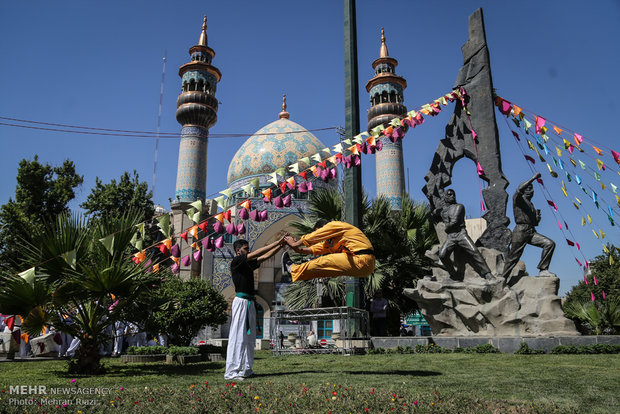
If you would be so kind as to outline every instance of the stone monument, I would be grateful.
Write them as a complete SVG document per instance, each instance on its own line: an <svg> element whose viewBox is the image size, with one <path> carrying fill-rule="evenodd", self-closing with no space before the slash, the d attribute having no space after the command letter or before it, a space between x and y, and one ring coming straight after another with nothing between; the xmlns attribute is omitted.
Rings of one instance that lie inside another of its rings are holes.
<svg viewBox="0 0 620 414"><path fill-rule="evenodd" d="M508 228L509 220L506 216L507 192L508 182L502 173L498 134L493 105L493 91L488 48L486 42L482 10L478 9L469 17L469 40L463 47L464 64L459 72L455 88L463 87L469 96L466 109L457 102L454 114L446 128L446 136L440 142L429 171L425 177L427 183L423 190L428 198L433 211L437 211L435 227L441 244L427 252L427 256L435 260L431 275L419 280L415 289L405 289L405 295L414 300L431 328L433 336L480 336L484 337L563 336L579 335L572 321L565 318L558 295L559 279L547 270L553 249L551 240L542 236L533 240L534 227L540 219L524 191L537 176L521 184L513 200L519 200L515 212L517 226L514 237ZM463 157L479 162L484 171L480 177L490 184L482 193L488 209L483 217L487 222L487 228L476 242L477 250L458 219L465 214L456 202L453 190L443 190L451 184L451 175L454 164ZM545 248L539 267L543 272L537 277L525 277L525 266L519 259L526 242ZM521 223L524 210L533 215ZM510 279L488 275L506 274ZM504 265L504 254L508 255L508 264ZM472 135L472 129L476 131L477 137ZM511 238L514 245L509 249Z"/></svg>

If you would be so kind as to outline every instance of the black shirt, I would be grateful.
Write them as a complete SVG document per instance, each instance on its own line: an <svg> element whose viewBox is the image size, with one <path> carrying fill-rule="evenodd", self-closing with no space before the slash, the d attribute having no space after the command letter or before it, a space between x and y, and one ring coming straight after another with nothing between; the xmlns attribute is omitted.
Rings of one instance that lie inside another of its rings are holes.
<svg viewBox="0 0 620 414"><path fill-rule="evenodd" d="M255 292L254 287L254 282L253 271L259 267L258 259L247 260L247 254L234 256L230 266L232 279L237 293L245 293L253 296Z"/></svg>

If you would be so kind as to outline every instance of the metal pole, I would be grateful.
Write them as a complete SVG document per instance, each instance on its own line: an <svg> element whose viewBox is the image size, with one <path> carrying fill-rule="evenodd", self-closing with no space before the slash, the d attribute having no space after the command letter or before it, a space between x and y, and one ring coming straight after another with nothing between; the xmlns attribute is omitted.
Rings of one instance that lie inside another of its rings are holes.
<svg viewBox="0 0 620 414"><path fill-rule="evenodd" d="M344 18L345 86L345 139L350 139L360 132L358 78L357 55L356 22L355 0L344 0ZM345 220L356 227L361 227L362 221L361 213L362 201L361 165L345 169L344 185L345 191ZM350 307L360 307L361 301L361 286L359 278L348 277L346 281L346 305Z"/></svg>

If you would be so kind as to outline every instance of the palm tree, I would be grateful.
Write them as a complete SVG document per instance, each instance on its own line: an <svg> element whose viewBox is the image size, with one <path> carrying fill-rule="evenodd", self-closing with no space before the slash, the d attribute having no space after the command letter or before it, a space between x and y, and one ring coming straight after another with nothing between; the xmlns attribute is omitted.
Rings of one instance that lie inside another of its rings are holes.
<svg viewBox="0 0 620 414"><path fill-rule="evenodd" d="M55 221L48 223L33 237L34 243L26 242L24 246L26 261L36 268L36 276L27 279L12 274L3 274L0 283L0 313L20 315L23 320L22 329L31 336L39 335L46 327L53 326L57 331L68 333L82 342L76 354L77 360L70 364L70 372L100 374L105 370L100 362L99 345L110 339L106 332L118 319L126 307L148 302L148 295L160 279L149 272L146 266L136 264L126 256L126 250L142 216L133 210L117 217L107 217L90 226L81 217L62 214Z"/></svg>
<svg viewBox="0 0 620 414"><path fill-rule="evenodd" d="M564 304L564 311L569 318L576 319L585 325L586 327L597 335L608 333L612 334L616 332L620 329L620 300L617 298L611 298L600 302L596 302L583 300L579 301L572 301Z"/></svg>
<svg viewBox="0 0 620 414"><path fill-rule="evenodd" d="M403 289L415 286L416 280L430 272L430 261L423 254L439 241L430 220L430 211L428 204L413 201L407 196L403 198L402 209L398 211L392 211L389 201L382 196L370 203L365 195L362 210L363 230L373 245L377 261L375 272L365 280L364 289L366 298L372 298L378 290L382 290L392 312L396 316L413 311L417 308L414 302L402 295ZM319 283L323 285L321 301L322 305L342 305L345 296L344 278L329 279L298 282L291 285L284 294L288 308L297 309L315 306L319 301L317 288ZM342 219L344 202L343 191L331 188L321 188L312 193L309 200L311 215L291 224L298 235L309 233L317 219L338 220Z"/></svg>

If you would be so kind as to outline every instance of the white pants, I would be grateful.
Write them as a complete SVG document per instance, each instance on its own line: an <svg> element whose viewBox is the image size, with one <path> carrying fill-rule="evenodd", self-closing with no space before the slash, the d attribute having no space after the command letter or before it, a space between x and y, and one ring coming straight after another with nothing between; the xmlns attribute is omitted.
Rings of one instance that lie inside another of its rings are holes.
<svg viewBox="0 0 620 414"><path fill-rule="evenodd" d="M66 353L66 355L72 357L74 356L76 351L79 347L81 344L81 340L77 338L73 338L73 339Z"/></svg>
<svg viewBox="0 0 620 414"><path fill-rule="evenodd" d="M235 297L232 303L232 314L227 351L226 364L225 379L232 379L236 377L247 377L253 375L254 352L256 333L256 313L255 304L251 301L237 297ZM249 327L250 335L246 334ZM250 326L246 326L246 317L248 325Z"/></svg>

